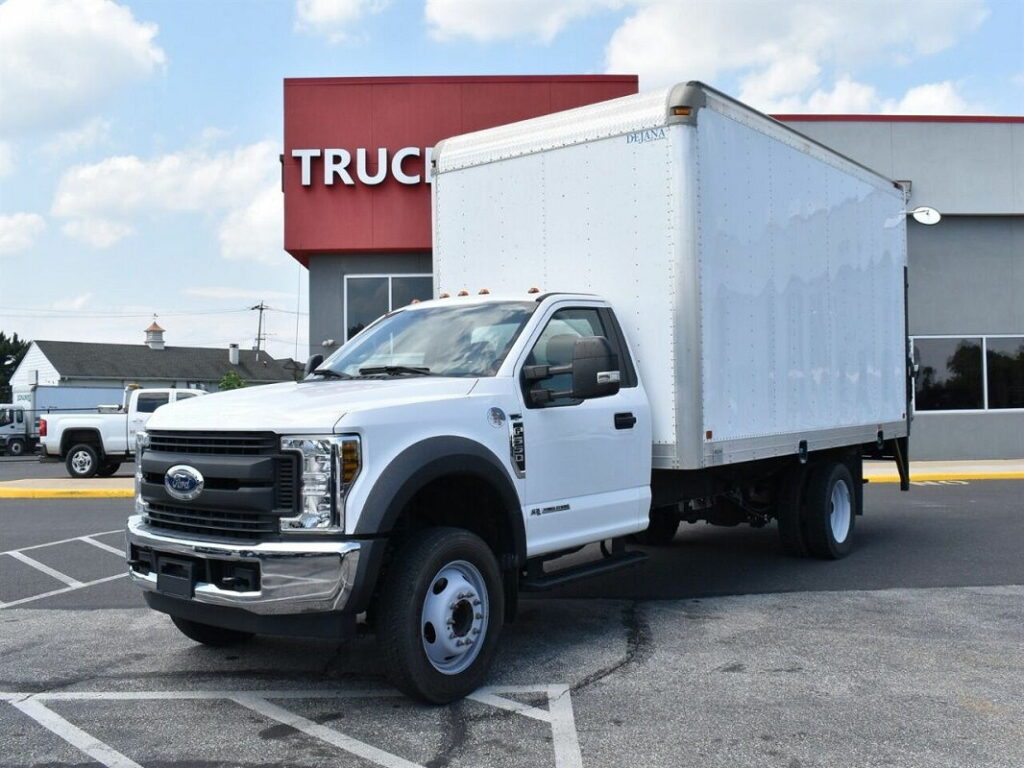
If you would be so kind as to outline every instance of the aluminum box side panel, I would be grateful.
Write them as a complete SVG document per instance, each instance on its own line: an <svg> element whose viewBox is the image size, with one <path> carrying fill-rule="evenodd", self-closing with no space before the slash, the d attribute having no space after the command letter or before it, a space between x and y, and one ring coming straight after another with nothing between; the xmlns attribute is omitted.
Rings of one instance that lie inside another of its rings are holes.
<svg viewBox="0 0 1024 768"><path fill-rule="evenodd" d="M902 195L882 178L834 160L815 145L804 147L757 129L754 123L707 108L699 112L697 153L700 170L699 251L704 429L712 434L703 447L707 464L747 460L751 446L774 455L796 451L796 442L818 432L853 435L901 422L905 417L905 359L903 275L906 237ZM774 436L787 436L788 448Z"/></svg>
<svg viewBox="0 0 1024 768"><path fill-rule="evenodd" d="M609 137L442 172L434 178L435 276L438 291L455 295L462 289L474 294L484 287L495 293L523 294L534 285L544 292L593 293L610 301L627 336L652 408L652 431L656 454L676 455L680 427L676 419L676 322L679 282L680 211L692 206L678 194L683 187L685 144L692 144L693 127L679 125L660 129L643 142L628 135ZM696 375L696 366L688 365L689 376Z"/></svg>

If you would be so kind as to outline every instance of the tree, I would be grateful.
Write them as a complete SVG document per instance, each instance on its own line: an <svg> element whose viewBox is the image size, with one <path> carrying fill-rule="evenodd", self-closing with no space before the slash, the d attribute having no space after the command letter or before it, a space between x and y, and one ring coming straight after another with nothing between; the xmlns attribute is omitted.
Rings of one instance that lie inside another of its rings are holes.
<svg viewBox="0 0 1024 768"><path fill-rule="evenodd" d="M247 382L241 378L236 371L228 371L222 378L218 384L219 391L223 391L247 387Z"/></svg>
<svg viewBox="0 0 1024 768"><path fill-rule="evenodd" d="M25 340L19 338L17 332L8 337L4 332L0 330L0 402L10 402L12 398L12 393L10 385L10 378L26 353L30 343Z"/></svg>

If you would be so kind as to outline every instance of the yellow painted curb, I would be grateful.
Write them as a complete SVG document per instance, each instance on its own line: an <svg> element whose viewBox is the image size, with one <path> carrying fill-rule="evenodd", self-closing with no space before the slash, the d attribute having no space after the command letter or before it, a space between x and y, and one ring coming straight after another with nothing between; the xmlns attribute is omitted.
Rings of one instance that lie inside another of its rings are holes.
<svg viewBox="0 0 1024 768"><path fill-rule="evenodd" d="M943 473L933 472L911 472L911 482L928 481L982 480L1009 480L1024 479L1024 471L982 472L947 472ZM864 477L873 483L899 483L899 476L890 474L877 475L865 474Z"/></svg>
<svg viewBox="0 0 1024 768"><path fill-rule="evenodd" d="M131 498L135 495L133 489L44 489L22 488L0 488L0 498L7 499L33 499L114 498Z"/></svg>

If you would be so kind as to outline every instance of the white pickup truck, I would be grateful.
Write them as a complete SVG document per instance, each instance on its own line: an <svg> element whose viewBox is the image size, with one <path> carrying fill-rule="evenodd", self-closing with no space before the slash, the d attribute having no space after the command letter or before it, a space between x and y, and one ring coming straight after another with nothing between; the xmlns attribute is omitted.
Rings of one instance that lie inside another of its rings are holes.
<svg viewBox="0 0 1024 768"><path fill-rule="evenodd" d="M650 545L671 540L681 522L763 526L777 520L782 551L833 560L851 551L856 518L862 513L862 457L894 457L905 481L910 416L904 282L906 229L903 193L894 183L702 84L692 83L443 141L434 153L434 265L438 298L399 309L376 321L326 359L312 357L305 380L222 394L156 413L138 439L136 509L127 526L130 577L153 609L168 613L182 633L199 642L224 646L260 633L339 638L351 632L361 613L377 636L387 674L402 691L429 702L447 702L465 695L483 682L503 624L515 618L518 595L640 563L646 554L625 548L631 535ZM552 571L551 562L585 547L595 558Z"/></svg>
<svg viewBox="0 0 1024 768"><path fill-rule="evenodd" d="M169 388L127 389L122 406L111 406L113 413L46 415L40 418L39 437L42 460L63 460L70 476L74 478L108 477L114 474L123 462L132 460L134 454L135 436L159 407L203 395L204 391Z"/></svg>

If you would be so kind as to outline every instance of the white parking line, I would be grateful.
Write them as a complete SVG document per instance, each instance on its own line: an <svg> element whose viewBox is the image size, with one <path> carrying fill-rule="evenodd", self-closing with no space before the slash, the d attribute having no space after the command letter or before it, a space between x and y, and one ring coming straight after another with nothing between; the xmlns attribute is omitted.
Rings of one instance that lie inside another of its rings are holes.
<svg viewBox="0 0 1024 768"><path fill-rule="evenodd" d="M256 712L337 747L356 756L377 764L386 768L423 768L420 765L367 744L326 726L317 723L274 704L261 697L248 694L232 696L233 701Z"/></svg>
<svg viewBox="0 0 1024 768"><path fill-rule="evenodd" d="M45 593L24 598L5 603L0 603L0 610L9 608L53 596L111 581L127 576L127 572L123 572L109 577L102 578L87 582L81 582L76 586L71 586L49 591Z"/></svg>
<svg viewBox="0 0 1024 768"><path fill-rule="evenodd" d="M27 699L19 701L11 701L12 705L52 732L96 761L109 768L143 768L143 767L71 723L45 706L39 699Z"/></svg>
<svg viewBox="0 0 1024 768"><path fill-rule="evenodd" d="M119 556L124 558L126 554L124 550L118 548L93 539L89 536L84 536L77 539L93 546Z"/></svg>
<svg viewBox="0 0 1024 768"><path fill-rule="evenodd" d="M73 542L84 542L97 548L124 558L126 553L117 547L98 541L93 538L123 532L119 530L112 530L53 541L0 552L0 556L7 555L62 582L65 587L4 603L0 601L0 610L20 605L121 578L127 575L126 571L107 577L86 582L82 582L52 568L25 554L26 552Z"/></svg>
<svg viewBox="0 0 1024 768"><path fill-rule="evenodd" d="M94 533L86 536L73 537L19 548L0 552L0 555L9 554L16 552L24 552L33 550L81 540L88 537L92 537L108 535L118 533L124 533L124 529L118 529L114 530Z"/></svg>
<svg viewBox="0 0 1024 768"><path fill-rule="evenodd" d="M278 722L289 726L349 753L386 768L423 768L419 764L351 737L333 728L319 724L268 700L373 698L400 696L394 689L335 691L311 690L213 691L141 691L133 692L109 691L36 693L0 693L0 701L6 701L56 735L108 768L143 768L142 766L68 721L45 706L46 701L97 701L184 700L229 700ZM566 685L541 685L537 686L492 686L481 688L466 698L550 724L556 768L582 768L582 760L569 689ZM545 693L549 701L547 710L506 698L502 694Z"/></svg>
<svg viewBox="0 0 1024 768"><path fill-rule="evenodd" d="M84 585L83 583L44 564L31 558L19 551L13 551L6 553L11 557L44 573L58 580L72 588L78 588Z"/></svg>

